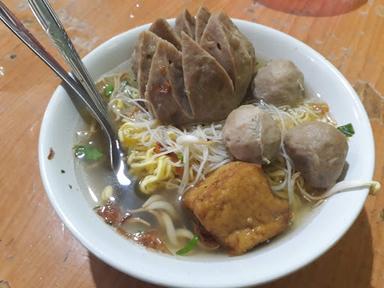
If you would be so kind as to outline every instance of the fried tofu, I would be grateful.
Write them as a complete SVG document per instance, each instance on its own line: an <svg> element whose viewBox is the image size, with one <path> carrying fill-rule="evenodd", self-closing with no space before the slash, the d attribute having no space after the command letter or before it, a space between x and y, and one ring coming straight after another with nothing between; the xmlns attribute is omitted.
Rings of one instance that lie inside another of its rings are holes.
<svg viewBox="0 0 384 288"><path fill-rule="evenodd" d="M235 255L242 254L251 249L255 246L281 233L288 228L290 217L290 213L287 201L276 196L272 192L267 179L261 167L255 164L237 161L228 163L215 171L193 188L186 192L183 201L185 206L190 209L203 227L222 245L229 249L230 254Z"/></svg>

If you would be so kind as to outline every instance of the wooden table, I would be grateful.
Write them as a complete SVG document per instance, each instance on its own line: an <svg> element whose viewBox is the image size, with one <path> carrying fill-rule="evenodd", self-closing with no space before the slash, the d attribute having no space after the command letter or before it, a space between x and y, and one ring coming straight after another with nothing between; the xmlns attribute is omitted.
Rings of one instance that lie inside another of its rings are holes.
<svg viewBox="0 0 384 288"><path fill-rule="evenodd" d="M125 275L110 267L88 252L67 230L57 216L47 199L39 175L37 152L39 128L44 111L53 91L59 82L49 69L25 48L4 26L0 25L0 216L0 280L7 280L12 288L35 287L95 287L99 288L122 287L156 287ZM185 6L193 12L202 4L213 10L223 9L231 16L257 22L285 32L303 41L324 55L339 68L359 92L369 114L375 135L376 149L376 163L375 178L384 183L384 13L384 0L372 0L346 14L330 17L311 17L310 1L305 5L297 5L296 15L286 13L271 9L250 0L197 1L121 0L55 0L54 5L82 55L114 35L136 26L153 21L157 17L173 17ZM293 274L262 287L384 287L384 193L368 198L364 209L353 226L341 240L328 252L313 263ZM32 31L48 46L48 41L34 19L25 1L10 0L5 1ZM335 12L339 7L337 3L359 6L358 0L334 1ZM274 4L285 0L269 1Z"/></svg>

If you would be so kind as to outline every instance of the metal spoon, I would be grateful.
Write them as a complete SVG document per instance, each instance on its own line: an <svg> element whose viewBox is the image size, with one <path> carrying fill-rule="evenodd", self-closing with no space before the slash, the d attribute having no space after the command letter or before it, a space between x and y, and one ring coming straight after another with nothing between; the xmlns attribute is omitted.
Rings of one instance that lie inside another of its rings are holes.
<svg viewBox="0 0 384 288"><path fill-rule="evenodd" d="M79 81L98 107L106 116L108 120L109 118L106 107L101 96L99 94L93 81L86 68L83 64L80 57L76 51L73 44L58 17L47 0L28 0L29 5L33 13L43 29L47 34L66 62L70 66L75 77Z"/></svg>
<svg viewBox="0 0 384 288"><path fill-rule="evenodd" d="M41 44L25 27L21 22L5 5L1 0L0 3L0 19L14 34L44 62L64 81L63 86L67 91L73 102L78 103L79 101L87 107L100 125L107 139L109 147L110 163L119 185L118 189L120 194L116 201L123 213L129 208L132 208L132 203L130 203L130 195L134 194L134 186L131 181L132 177L129 178L127 166L124 160L124 153L122 149L115 130L104 110L94 101L86 91L79 80L73 78L66 71L44 48ZM84 66L77 71L87 71ZM77 63L75 59L73 66Z"/></svg>

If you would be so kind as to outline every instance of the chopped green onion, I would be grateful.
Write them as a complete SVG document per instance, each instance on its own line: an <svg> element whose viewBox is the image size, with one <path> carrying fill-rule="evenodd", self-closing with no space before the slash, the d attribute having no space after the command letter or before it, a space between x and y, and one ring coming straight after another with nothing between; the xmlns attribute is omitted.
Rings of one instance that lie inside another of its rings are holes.
<svg viewBox="0 0 384 288"><path fill-rule="evenodd" d="M77 145L73 147L74 153L74 154L77 158L81 159L92 160L100 160L98 159L102 158L103 154L99 149L90 145Z"/></svg>
<svg viewBox="0 0 384 288"><path fill-rule="evenodd" d="M183 256L190 252L191 251L197 246L199 239L199 238L196 234L192 239L187 242L185 246L176 252L177 255Z"/></svg>
<svg viewBox="0 0 384 288"><path fill-rule="evenodd" d="M346 137L352 137L355 133L354 129L351 123L348 123L348 124L341 126L337 127L337 129L343 133Z"/></svg>
<svg viewBox="0 0 384 288"><path fill-rule="evenodd" d="M177 153L178 160L179 159L182 163L184 161L183 158L183 154L181 153Z"/></svg>
<svg viewBox="0 0 384 288"><path fill-rule="evenodd" d="M112 94L114 90L114 86L112 84L108 83L104 86L103 93L104 96L109 98Z"/></svg>

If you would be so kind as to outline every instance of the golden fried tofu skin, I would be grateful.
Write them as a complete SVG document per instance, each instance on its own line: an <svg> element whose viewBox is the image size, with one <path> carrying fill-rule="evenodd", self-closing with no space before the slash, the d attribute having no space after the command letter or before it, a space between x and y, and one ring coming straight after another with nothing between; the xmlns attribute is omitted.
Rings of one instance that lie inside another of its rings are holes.
<svg viewBox="0 0 384 288"><path fill-rule="evenodd" d="M242 254L251 249L255 246L283 232L288 227L290 219L290 214L288 202L274 195L271 190L267 179L261 167L253 163L239 162L230 162L215 171L193 188L186 192L183 200L186 207L191 210L194 215L208 232L220 243L229 249L230 254L235 255Z"/></svg>

